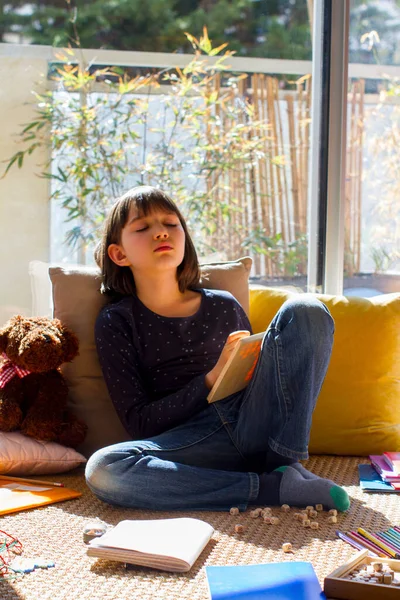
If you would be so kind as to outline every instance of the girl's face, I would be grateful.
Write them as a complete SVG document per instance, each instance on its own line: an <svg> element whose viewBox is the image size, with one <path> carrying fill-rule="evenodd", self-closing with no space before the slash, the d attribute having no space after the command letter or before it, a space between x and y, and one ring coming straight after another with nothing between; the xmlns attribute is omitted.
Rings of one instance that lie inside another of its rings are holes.
<svg viewBox="0 0 400 600"><path fill-rule="evenodd" d="M108 254L113 261L120 266L129 266L134 275L146 275L170 269L176 273L176 268L183 262L185 246L185 233L178 216L175 212L167 212L161 209L156 209L146 216L140 215L135 205L132 204L127 222L122 231L120 244L111 244L108 249Z"/></svg>

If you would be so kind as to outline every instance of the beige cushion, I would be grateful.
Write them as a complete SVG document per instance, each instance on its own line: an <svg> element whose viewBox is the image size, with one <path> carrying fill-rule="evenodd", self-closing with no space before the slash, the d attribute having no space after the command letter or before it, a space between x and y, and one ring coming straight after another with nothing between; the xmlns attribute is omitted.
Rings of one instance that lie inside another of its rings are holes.
<svg viewBox="0 0 400 600"><path fill-rule="evenodd" d="M200 287L211 289L227 290L236 298L244 309L247 315L249 315L249 292L248 281L253 260L249 257L244 257L234 261L217 262L201 264L201 274Z"/></svg>
<svg viewBox="0 0 400 600"><path fill-rule="evenodd" d="M11 432L0 432L0 474L17 475L17 476L53 474L69 471L85 463L86 459L83 455L71 448L52 442L44 442L36 440L24 435L18 431Z"/></svg>
<svg viewBox="0 0 400 600"><path fill-rule="evenodd" d="M79 338L80 346L79 356L71 363L62 367L70 389L69 398L70 409L87 423L88 429L86 439L79 449L86 457L101 447L130 439L127 433L120 422L109 397L98 361L94 337L94 329L95 321L100 310L107 301L106 297L100 294L100 274L97 267L74 266L76 267L50 267L49 271L53 289L54 316L70 327ZM249 311L249 298L248 279L252 263L251 258L245 257L234 261L201 265L201 287L227 290L235 296L248 314Z"/></svg>

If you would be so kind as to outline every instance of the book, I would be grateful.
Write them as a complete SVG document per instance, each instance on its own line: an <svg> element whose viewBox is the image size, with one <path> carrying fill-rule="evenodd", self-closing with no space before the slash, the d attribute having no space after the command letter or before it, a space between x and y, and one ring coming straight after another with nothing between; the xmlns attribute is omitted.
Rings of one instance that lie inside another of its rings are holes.
<svg viewBox="0 0 400 600"><path fill-rule="evenodd" d="M272 563L238 566L210 566L205 568L209 590L210 600L264 600L268 598L272 600L291 600L295 599L322 600L326 598L322 590L315 572L311 563L307 562L287 561L289 562Z"/></svg>
<svg viewBox="0 0 400 600"><path fill-rule="evenodd" d="M251 335L240 339L213 386L207 397L208 402L211 403L224 398L243 389L247 386L251 379L258 360L262 342L265 332Z"/></svg>
<svg viewBox="0 0 400 600"><path fill-rule="evenodd" d="M82 493L77 491L63 487L57 487L53 485L48 486L41 484L37 484L15 481L15 478L7 480L5 475L0 482L0 515L3 515L63 501L80 497Z"/></svg>
<svg viewBox="0 0 400 600"><path fill-rule="evenodd" d="M360 485L361 489L365 492L378 492L395 493L400 491L400 489L396 489L391 483L383 481L380 476L371 464L360 464L358 466Z"/></svg>
<svg viewBox="0 0 400 600"><path fill-rule="evenodd" d="M173 572L184 572L189 571L209 541L214 531L213 527L205 521L192 518L170 518L172 519L140 520L123 520L112 529L107 531L104 535L89 542L86 555L113 560Z"/></svg>
<svg viewBox="0 0 400 600"><path fill-rule="evenodd" d="M375 469L380 475L383 480L392 483L400 482L400 476L395 473L390 467L383 455L370 455L369 458L372 465Z"/></svg>
<svg viewBox="0 0 400 600"><path fill-rule="evenodd" d="M394 472L398 475L400 475L400 452L384 452L383 455L388 464Z"/></svg>

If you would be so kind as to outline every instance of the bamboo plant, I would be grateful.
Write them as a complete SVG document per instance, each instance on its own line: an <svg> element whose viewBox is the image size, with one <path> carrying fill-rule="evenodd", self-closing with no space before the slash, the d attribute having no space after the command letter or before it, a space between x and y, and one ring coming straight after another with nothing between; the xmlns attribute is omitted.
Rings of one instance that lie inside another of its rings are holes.
<svg viewBox="0 0 400 600"><path fill-rule="evenodd" d="M222 220L239 239L243 237L243 222L234 215L244 209L235 206L235 198L225 201L227 180L226 174L244 164L248 173L255 161L272 159L264 150L269 128L263 120L256 120L252 104L239 97L239 85L244 75L227 75L227 61L233 53L226 49L226 43L214 49L205 29L199 40L186 33L194 48L193 58L185 68L172 67L158 73L131 76L117 68L100 69L76 60L76 54L71 48L58 55L53 78L54 89L35 94L35 118L24 126L19 133L21 148L9 159L5 173L14 165L22 167L26 156L43 146L50 147L50 161L39 167L39 175L51 181L51 199L60 203L71 226L67 234L68 244L80 247L83 263L88 250L98 239L103 221L112 202L130 186L141 184L155 185L169 192L188 218L188 222L202 253L215 250L218 219ZM223 86L218 87L222 75L224 79Z"/></svg>

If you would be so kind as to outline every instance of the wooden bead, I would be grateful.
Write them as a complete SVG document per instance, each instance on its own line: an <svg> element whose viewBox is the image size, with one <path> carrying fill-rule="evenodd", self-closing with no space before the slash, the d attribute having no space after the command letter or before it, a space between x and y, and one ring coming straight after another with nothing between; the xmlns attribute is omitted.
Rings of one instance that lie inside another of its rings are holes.
<svg viewBox="0 0 400 600"><path fill-rule="evenodd" d="M292 544L288 542L282 544L282 549L285 553L292 552Z"/></svg>
<svg viewBox="0 0 400 600"><path fill-rule="evenodd" d="M271 517L271 520L270 521L272 525L275 525L279 524L280 520L278 517Z"/></svg>
<svg viewBox="0 0 400 600"><path fill-rule="evenodd" d="M337 517L335 516L329 516L328 519L328 523L333 524L333 523L337 523Z"/></svg>
<svg viewBox="0 0 400 600"><path fill-rule="evenodd" d="M304 519L302 522L303 527L310 527L311 522L310 521L309 519Z"/></svg>
<svg viewBox="0 0 400 600"><path fill-rule="evenodd" d="M236 507L232 507L229 512L230 512L230 514L235 516L239 514L239 509Z"/></svg>
<svg viewBox="0 0 400 600"><path fill-rule="evenodd" d="M260 516L262 508L257 508L250 512L251 519L252 518L258 518Z"/></svg>
<svg viewBox="0 0 400 600"><path fill-rule="evenodd" d="M370 564L366 566L366 570L369 575L373 575L375 572L373 566Z"/></svg>
<svg viewBox="0 0 400 600"><path fill-rule="evenodd" d="M244 526L240 524L236 524L238 525L235 525L235 532L238 533L243 533L244 531Z"/></svg>
<svg viewBox="0 0 400 600"><path fill-rule="evenodd" d="M290 506L286 504L284 504L281 506L281 510L286 513L290 511Z"/></svg>
<svg viewBox="0 0 400 600"><path fill-rule="evenodd" d="M309 517L312 518L316 518L318 514L316 510L310 510L309 513Z"/></svg>
<svg viewBox="0 0 400 600"><path fill-rule="evenodd" d="M264 522L268 524L271 524L271 521L272 517L268 515L265 515L262 517Z"/></svg>
<svg viewBox="0 0 400 600"><path fill-rule="evenodd" d="M337 514L338 514L336 509L330 509L328 513L328 515L335 516L336 518Z"/></svg>
<svg viewBox="0 0 400 600"><path fill-rule="evenodd" d="M310 525L311 529L315 529L315 530L319 528L319 523L317 521L313 521L309 523L311 524Z"/></svg>
<svg viewBox="0 0 400 600"><path fill-rule="evenodd" d="M323 505L321 504L316 504L315 507L316 511L320 512L323 511Z"/></svg>

